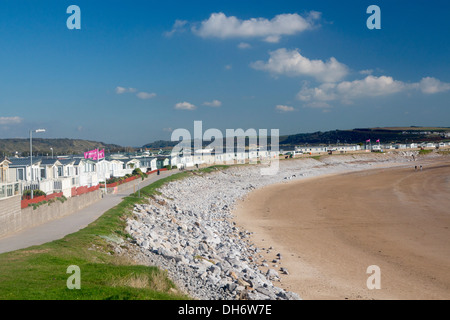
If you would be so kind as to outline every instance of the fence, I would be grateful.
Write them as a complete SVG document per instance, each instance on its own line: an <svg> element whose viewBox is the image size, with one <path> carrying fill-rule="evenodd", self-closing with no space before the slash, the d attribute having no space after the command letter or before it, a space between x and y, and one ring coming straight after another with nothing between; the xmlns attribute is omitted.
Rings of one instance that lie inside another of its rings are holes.
<svg viewBox="0 0 450 320"><path fill-rule="evenodd" d="M63 193L61 192L59 193L55 193L47 195L35 197L32 200L29 196L25 196L25 199L21 200L21 207L22 209L26 208L31 204L36 204L44 201L48 201L55 198L62 197L63 195Z"/></svg>
<svg viewBox="0 0 450 320"><path fill-rule="evenodd" d="M86 186L92 186L97 185L99 181L98 176L99 175L95 172L91 172L87 173L84 173L81 175L80 176L78 181L77 181L79 185Z"/></svg>
<svg viewBox="0 0 450 320"><path fill-rule="evenodd" d="M147 176L154 173L158 171L166 171L169 169L165 168L160 168L162 169L158 169L146 172Z"/></svg>
<svg viewBox="0 0 450 320"><path fill-rule="evenodd" d="M22 193L26 190L40 190L46 193L52 193L54 190L54 181L52 180L44 180L40 181L22 181Z"/></svg>
<svg viewBox="0 0 450 320"><path fill-rule="evenodd" d="M53 189L57 191L62 191L66 189L70 189L72 186L72 178L61 178L54 181Z"/></svg>
<svg viewBox="0 0 450 320"><path fill-rule="evenodd" d="M84 186L80 187L73 187L71 191L71 196L73 197L77 196L91 192L98 190L99 190L99 185L95 185L97 186L89 187Z"/></svg>
<svg viewBox="0 0 450 320"><path fill-rule="evenodd" d="M0 199L11 197L15 195L19 195L20 193L20 184L17 182L13 183L0 183Z"/></svg>
<svg viewBox="0 0 450 320"><path fill-rule="evenodd" d="M133 176L126 179L118 181L113 183L107 184L106 185L107 188L113 188L123 184L126 183L130 182L139 178L141 177L139 176ZM168 168L164 168L160 169L156 169L151 171L146 172L145 174L148 176L158 171L166 171L167 169ZM104 184L100 184L100 188L104 188L105 187Z"/></svg>
<svg viewBox="0 0 450 320"><path fill-rule="evenodd" d="M108 188L112 188L125 183L130 182L138 178L138 176L133 176L128 178L127 178L123 180L118 181L113 183L106 184L107 189ZM104 184L101 184L100 187L103 188L104 188Z"/></svg>
<svg viewBox="0 0 450 320"><path fill-rule="evenodd" d="M30 196L25 196L23 200L21 202L21 208L23 209L27 207L31 204L34 204L39 203L44 201L48 201L55 198L61 197L65 194L62 192L55 193L57 192L51 194L42 196L35 197L31 200ZM71 190L71 196L73 197L77 196L98 190L99 190L99 185L91 187L89 187L81 186L83 187L73 187Z"/></svg>
<svg viewBox="0 0 450 320"><path fill-rule="evenodd" d="M115 169L115 168L111 170L110 175L110 176L117 177L122 177L126 175L126 174L130 174L132 173L134 169Z"/></svg>

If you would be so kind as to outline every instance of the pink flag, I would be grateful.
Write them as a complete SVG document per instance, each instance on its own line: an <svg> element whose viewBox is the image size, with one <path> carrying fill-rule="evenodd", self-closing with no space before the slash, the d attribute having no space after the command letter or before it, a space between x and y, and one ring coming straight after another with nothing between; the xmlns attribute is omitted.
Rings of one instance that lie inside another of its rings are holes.
<svg viewBox="0 0 450 320"><path fill-rule="evenodd" d="M90 150L92 151L85 152L84 155L85 159L95 158L94 157L96 156L97 152L97 150Z"/></svg>
<svg viewBox="0 0 450 320"><path fill-rule="evenodd" d="M366 142L370 142L370 139L369 139L367 140L366 141Z"/></svg>
<svg viewBox="0 0 450 320"><path fill-rule="evenodd" d="M92 159L95 161L99 160L105 157L104 153L104 149L102 150L95 149L97 150L92 150L94 151Z"/></svg>
<svg viewBox="0 0 450 320"><path fill-rule="evenodd" d="M98 152L98 159L106 158L105 157L105 153L104 149L100 150Z"/></svg>
<svg viewBox="0 0 450 320"><path fill-rule="evenodd" d="M377 140L376 141L376 142L380 142L380 139L379 139Z"/></svg>
<svg viewBox="0 0 450 320"><path fill-rule="evenodd" d="M84 153L85 160L86 159L98 160L105 157L104 149L102 150L95 149Z"/></svg>

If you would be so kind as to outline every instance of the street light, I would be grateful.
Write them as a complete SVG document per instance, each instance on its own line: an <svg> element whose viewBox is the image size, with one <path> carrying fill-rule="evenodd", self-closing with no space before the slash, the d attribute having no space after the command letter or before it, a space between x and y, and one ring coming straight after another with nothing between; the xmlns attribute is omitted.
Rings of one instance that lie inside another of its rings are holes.
<svg viewBox="0 0 450 320"><path fill-rule="evenodd" d="M30 161L31 179L31 184L33 180L33 179L32 156L32 134L33 132L38 133L47 131L44 129L37 129L35 130L30 130ZM31 195L31 199L33 199L33 191L30 183Z"/></svg>
<svg viewBox="0 0 450 320"><path fill-rule="evenodd" d="M53 148L51 146L50 150L51 148L52 156L52 160L53 158Z"/></svg>

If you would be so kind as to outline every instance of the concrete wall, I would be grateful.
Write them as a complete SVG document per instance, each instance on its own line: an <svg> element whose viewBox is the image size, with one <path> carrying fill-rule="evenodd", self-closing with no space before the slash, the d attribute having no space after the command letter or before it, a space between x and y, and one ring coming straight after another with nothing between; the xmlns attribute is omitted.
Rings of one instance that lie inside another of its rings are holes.
<svg viewBox="0 0 450 320"><path fill-rule="evenodd" d="M18 227L20 223L19 223L21 211L21 196L17 195L9 198L4 199L0 199L0 237L7 234L15 231Z"/></svg>
<svg viewBox="0 0 450 320"><path fill-rule="evenodd" d="M131 181L127 183L124 183L115 187L107 188L108 195L109 194L119 194L123 192L124 190L129 189L130 189L130 192L137 192L138 190L138 184L145 182L141 178L137 178L136 180ZM156 175L156 173L153 174ZM134 190L133 188L134 185Z"/></svg>
<svg viewBox="0 0 450 320"><path fill-rule="evenodd" d="M44 203L37 208L30 207L20 210L20 196L13 197L5 200L0 201L0 237L4 236L8 234L39 225L49 221L57 219L74 213L100 200L101 198L101 190L98 190L78 196L69 198L63 203L57 200L49 205ZM18 206L19 210L15 210L16 206ZM8 202L4 205L4 201Z"/></svg>

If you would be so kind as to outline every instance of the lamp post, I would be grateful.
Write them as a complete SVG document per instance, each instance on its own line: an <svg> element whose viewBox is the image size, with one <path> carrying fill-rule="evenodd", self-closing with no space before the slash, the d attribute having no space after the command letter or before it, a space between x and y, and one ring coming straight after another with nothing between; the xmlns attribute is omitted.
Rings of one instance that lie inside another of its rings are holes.
<svg viewBox="0 0 450 320"><path fill-rule="evenodd" d="M33 164L32 157L32 133L34 132L36 133L43 132L47 131L44 129L38 129L34 130L30 130L30 162L31 180L32 183L33 179L33 173L32 162ZM33 191L30 183L31 198L33 199Z"/></svg>
<svg viewBox="0 0 450 320"><path fill-rule="evenodd" d="M52 158L53 160L53 148L51 146L50 150L51 148Z"/></svg>

